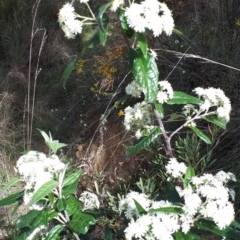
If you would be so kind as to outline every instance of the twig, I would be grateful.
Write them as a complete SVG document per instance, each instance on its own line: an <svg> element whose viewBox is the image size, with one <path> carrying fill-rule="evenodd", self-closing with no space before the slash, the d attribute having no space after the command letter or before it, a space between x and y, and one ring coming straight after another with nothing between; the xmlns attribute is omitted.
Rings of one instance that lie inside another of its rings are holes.
<svg viewBox="0 0 240 240"><path fill-rule="evenodd" d="M156 116L158 122L164 138L166 145L167 153L171 159L172 158L174 157L173 154L170 142L171 138L169 137L168 136L165 129L162 121L160 115L156 109L154 109L154 112Z"/></svg>

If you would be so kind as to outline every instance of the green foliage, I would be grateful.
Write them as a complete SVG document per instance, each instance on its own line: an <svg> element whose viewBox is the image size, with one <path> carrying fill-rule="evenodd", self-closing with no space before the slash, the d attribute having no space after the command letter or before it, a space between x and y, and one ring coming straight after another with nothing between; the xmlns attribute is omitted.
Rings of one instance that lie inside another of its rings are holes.
<svg viewBox="0 0 240 240"><path fill-rule="evenodd" d="M32 205L36 203L40 200L44 198L47 195L54 189L58 186L58 182L53 180L49 180L49 181L43 184L34 194L31 199L29 203L29 205Z"/></svg>
<svg viewBox="0 0 240 240"><path fill-rule="evenodd" d="M195 135L191 135L189 134L182 138L179 136L175 142L175 150L179 159L187 164L187 165L192 167L198 173L196 174L201 174L206 171L209 170L216 160L217 159L213 159L213 155L212 154L213 150L213 146L210 146L204 147L202 143L202 140Z"/></svg>
<svg viewBox="0 0 240 240"><path fill-rule="evenodd" d="M167 104L196 104L201 104L203 103L202 100L199 99L183 92L178 91L174 91L174 93L173 98L169 99L167 102Z"/></svg>
<svg viewBox="0 0 240 240"><path fill-rule="evenodd" d="M161 131L159 127L156 127L152 129L150 134L146 137L144 137L137 142L134 146L131 146L127 148L127 154L129 155L133 155L148 147L161 133Z"/></svg>
<svg viewBox="0 0 240 240"><path fill-rule="evenodd" d="M99 35L100 43L103 45L105 45L107 39L109 18L108 18L107 14L105 14L106 11L111 4L111 2L110 2L101 6L99 9L97 20L99 28Z"/></svg>
<svg viewBox="0 0 240 240"><path fill-rule="evenodd" d="M197 127L189 126L188 127L192 130L193 130L194 133L207 144L212 144L212 143L211 139L198 128Z"/></svg>
<svg viewBox="0 0 240 240"><path fill-rule="evenodd" d="M21 200L22 196L24 195L24 191L23 191L16 193L12 194L9 196L5 198L0 200L0 207L10 205Z"/></svg>
<svg viewBox="0 0 240 240"><path fill-rule="evenodd" d="M143 90L145 97L145 101L150 102L155 102L158 90L158 82L159 74L155 59L151 54L147 53L144 52L146 52L147 46L145 42L144 41L143 37L141 37L141 50L146 54L146 58L143 54L141 54L137 51L131 48L129 51L129 60L131 69L134 76L139 85L143 88Z"/></svg>
<svg viewBox="0 0 240 240"><path fill-rule="evenodd" d="M53 140L50 132L49 135L49 136L43 131L39 129L38 129L39 131L42 135L44 137L45 143L54 154L56 154L59 148L60 149L68 145L62 143L61 142L60 144L58 140Z"/></svg>

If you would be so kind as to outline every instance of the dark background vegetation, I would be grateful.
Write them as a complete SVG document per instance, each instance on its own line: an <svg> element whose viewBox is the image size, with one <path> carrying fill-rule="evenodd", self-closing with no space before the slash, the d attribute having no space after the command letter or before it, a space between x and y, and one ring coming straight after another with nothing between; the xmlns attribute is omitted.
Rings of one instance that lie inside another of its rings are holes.
<svg viewBox="0 0 240 240"><path fill-rule="evenodd" d="M41 1L38 8L36 20L34 24L34 37L32 43L31 65L29 61L33 20L33 8L36 0L0 0L0 174L8 179L12 174L12 168L21 152L27 149L27 139L26 134L28 113L32 110L27 107L28 86L30 77L30 95L32 100L34 87L36 91L33 119L33 128L31 148L47 152L37 128L47 131L51 131L53 138L69 144L69 148L64 152L75 159L73 163L78 164L85 156L78 151L86 152L87 147L92 139L96 146L92 151L102 151L101 145L110 148L113 153L116 145L120 145L123 138L119 138L116 131L110 130L118 125L120 130L123 118L116 114L125 107L117 107L111 115L107 128L100 133L100 139L94 138L101 114L117 100L123 94L125 85L131 80L131 75L122 83L129 70L125 57L127 50L125 43L119 32L119 27L116 23L117 16L111 13L111 34L108 39L107 47L98 46L93 49L85 49L85 42L94 33L94 28L86 28L82 35L73 40L66 39L57 22L59 10L65 2L61 0ZM239 178L240 162L240 67L240 0L165 0L172 11L177 31L169 37L161 36L157 38L149 37L150 46L158 53L158 63L161 80L167 79L175 89L191 93L192 89L199 86L204 87L220 87L232 101L231 119L227 127L227 131L219 132L215 129L210 128L218 133L214 134L215 144L209 149L210 153L206 153L206 146L200 146L190 138L187 143L189 148L180 141L178 150L183 158L193 162L196 155L194 151L200 152L213 163L207 170L212 171L222 169L234 172ZM82 71L75 69L70 76L64 89L61 78L66 66L76 56L84 61ZM118 150L118 160L108 168L109 182L116 180L110 178L120 161L126 156ZM117 71L109 77L99 66L103 67L111 63L115 63ZM108 55L106 51L115 52L120 48L122 52L121 58L114 62L113 56ZM109 147L108 143L103 143L101 138L104 134L109 139L115 139L113 148ZM93 9L97 9L104 1L89 1ZM39 51L45 29L47 37L39 57ZM39 59L39 71L35 87L34 80ZM79 12L86 13L86 8L80 7ZM97 83L97 91L90 90ZM188 156L184 155L183 151L188 152ZM139 156L144 161L145 157ZM101 171L106 169L102 166ZM134 169L136 164L132 163Z"/></svg>

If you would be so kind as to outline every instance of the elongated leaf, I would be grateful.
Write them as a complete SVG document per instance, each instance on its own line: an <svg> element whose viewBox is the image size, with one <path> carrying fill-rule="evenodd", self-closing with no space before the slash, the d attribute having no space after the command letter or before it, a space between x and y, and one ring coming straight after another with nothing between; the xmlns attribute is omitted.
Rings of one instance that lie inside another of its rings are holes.
<svg viewBox="0 0 240 240"><path fill-rule="evenodd" d="M64 71L62 76L60 80L63 84L64 90L65 88L66 82L74 68L78 58L76 56L67 66Z"/></svg>
<svg viewBox="0 0 240 240"><path fill-rule="evenodd" d="M16 202L17 202L22 199L23 195L24 195L24 191L22 191L17 193L16 193L9 196L1 200L0 201L0 207L10 205Z"/></svg>
<svg viewBox="0 0 240 240"><path fill-rule="evenodd" d="M147 212L134 198L134 202L138 212L140 215L145 214L147 214Z"/></svg>
<svg viewBox="0 0 240 240"><path fill-rule="evenodd" d="M207 144L212 144L212 142L210 138L199 129L197 127L189 126L188 127L193 130L195 134Z"/></svg>
<svg viewBox="0 0 240 240"><path fill-rule="evenodd" d="M12 186L18 182L22 180L19 179L21 178L15 177L11 179L3 188L0 194L0 197Z"/></svg>
<svg viewBox="0 0 240 240"><path fill-rule="evenodd" d="M127 19L125 15L125 11L122 9L118 9L119 17L120 22L123 30L125 34L128 38L132 38L134 34L134 30L128 26Z"/></svg>
<svg viewBox="0 0 240 240"><path fill-rule="evenodd" d="M55 210L51 209L47 211L47 218L48 222L52 220L52 219L58 215L58 214Z"/></svg>
<svg viewBox="0 0 240 240"><path fill-rule="evenodd" d="M63 198L59 199L58 200L56 206L58 211L62 211L66 209L67 203L65 199Z"/></svg>
<svg viewBox="0 0 240 240"><path fill-rule="evenodd" d="M155 213L159 212L168 213L181 214L185 212L181 209L183 208L177 207L162 207L164 208L152 209L147 212L151 213Z"/></svg>
<svg viewBox="0 0 240 240"><path fill-rule="evenodd" d="M37 129L41 134L43 137L46 143L47 142L52 140L43 130L39 129Z"/></svg>
<svg viewBox="0 0 240 240"><path fill-rule="evenodd" d="M167 103L168 104L172 105L173 104L199 104L197 105L204 103L200 99L187 94L183 92L178 91L174 91L174 93L173 98L168 100Z"/></svg>
<svg viewBox="0 0 240 240"><path fill-rule="evenodd" d="M185 176L186 179L189 179L195 176L195 172L193 168L189 166L186 171Z"/></svg>
<svg viewBox="0 0 240 240"><path fill-rule="evenodd" d="M108 16L105 13L107 9L108 9L111 4L111 2L109 2L107 3L102 5L99 9L98 16L97 15L97 20L99 28L99 35L100 41L102 45L105 45L107 37L107 27L109 20Z"/></svg>
<svg viewBox="0 0 240 240"><path fill-rule="evenodd" d="M63 183L64 188L65 187L74 183L79 179L83 172L83 171L84 170L80 169L70 175L66 178L65 179Z"/></svg>
<svg viewBox="0 0 240 240"><path fill-rule="evenodd" d="M34 221L41 213L41 211L36 210L32 210L30 211L26 214L21 216L17 219L17 225L19 229L22 228L27 227L31 227Z"/></svg>
<svg viewBox="0 0 240 240"><path fill-rule="evenodd" d="M59 239L59 235L60 233L63 229L63 225L57 225L53 228L52 228L50 232L48 232L47 236L43 239L45 240L55 240Z"/></svg>
<svg viewBox="0 0 240 240"><path fill-rule="evenodd" d="M223 229L219 229L214 222L208 220L202 219L195 223L196 227L199 229L213 233L219 236L223 237L227 239L239 239L240 233L240 231L232 228L231 226L227 227Z"/></svg>
<svg viewBox="0 0 240 240"><path fill-rule="evenodd" d="M129 54L129 56L130 66L134 76L137 81L142 88L145 96L145 101L150 102L155 102L158 90L158 79L159 75L158 68L156 64L155 59L153 56L148 53L146 57L137 53L134 49L130 49Z"/></svg>
<svg viewBox="0 0 240 240"><path fill-rule="evenodd" d="M161 118L165 117L164 116L164 114L163 105L159 103L155 102L155 107Z"/></svg>
<svg viewBox="0 0 240 240"><path fill-rule="evenodd" d="M58 186L58 182L53 180L50 180L44 184L35 192L30 201L28 205L30 205L34 204L45 197L47 195L51 192L52 192L52 190Z"/></svg>
<svg viewBox="0 0 240 240"><path fill-rule="evenodd" d="M127 154L129 155L133 155L148 147L161 133L161 131L159 127L155 127L155 129L154 127L148 137L145 137L139 141L136 145L128 147L127 150Z"/></svg>
<svg viewBox="0 0 240 240"><path fill-rule="evenodd" d="M136 36L138 44L141 50L143 55L146 59L147 56L148 48L147 40L146 37L144 33L136 33Z"/></svg>
<svg viewBox="0 0 240 240"><path fill-rule="evenodd" d="M70 196L68 195L74 194L76 193L78 185L78 180L76 180L76 181L69 185L63 188L62 192L63 196L67 198L68 197Z"/></svg>
<svg viewBox="0 0 240 240"><path fill-rule="evenodd" d="M176 240L206 240L202 238L197 235L190 232L189 232L186 234L183 233L179 231L179 232L174 233L174 236Z"/></svg>
<svg viewBox="0 0 240 240"><path fill-rule="evenodd" d="M92 215L88 214L78 211L73 215L72 220L68 223L71 228L75 231L81 234L86 234L91 224L92 225L96 223L95 219Z"/></svg>
<svg viewBox="0 0 240 240"><path fill-rule="evenodd" d="M174 184L170 182L167 182L165 188L165 199L171 202L176 202L181 203L182 201L182 200L179 195L178 192L177 192Z"/></svg>
<svg viewBox="0 0 240 240"><path fill-rule="evenodd" d="M21 205L22 205L23 201L23 198L19 199L21 200L18 200L13 209L11 213L12 218L16 213Z"/></svg>
<svg viewBox="0 0 240 240"><path fill-rule="evenodd" d="M56 154L57 150L62 148L66 146L67 146L67 144L61 143L60 144L58 140L53 140L51 141L46 141L46 145L51 149L54 154Z"/></svg>
<svg viewBox="0 0 240 240"><path fill-rule="evenodd" d="M184 189L187 188L189 181L189 179L195 176L195 172L194 169L190 166L189 166L186 171L184 179Z"/></svg>
<svg viewBox="0 0 240 240"><path fill-rule="evenodd" d="M77 211L82 211L82 206L81 202L78 201L75 197L71 195L67 200L67 203L66 210L69 216L71 216Z"/></svg>
<svg viewBox="0 0 240 240"><path fill-rule="evenodd" d="M205 119L205 120L214 124L220 127L225 130L226 128L226 121L223 119L221 119L216 116L206 116L202 118Z"/></svg>

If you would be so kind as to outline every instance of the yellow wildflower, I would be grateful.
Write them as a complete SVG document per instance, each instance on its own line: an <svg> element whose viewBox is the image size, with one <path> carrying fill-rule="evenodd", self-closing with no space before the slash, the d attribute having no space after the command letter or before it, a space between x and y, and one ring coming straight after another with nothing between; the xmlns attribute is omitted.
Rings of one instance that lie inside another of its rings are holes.
<svg viewBox="0 0 240 240"><path fill-rule="evenodd" d="M81 74L83 71L83 67L85 60L81 59L80 58L76 64L75 68L78 74Z"/></svg>
<svg viewBox="0 0 240 240"><path fill-rule="evenodd" d="M121 109L118 113L118 115L119 117L124 116L124 111L122 110Z"/></svg>

